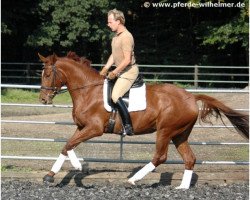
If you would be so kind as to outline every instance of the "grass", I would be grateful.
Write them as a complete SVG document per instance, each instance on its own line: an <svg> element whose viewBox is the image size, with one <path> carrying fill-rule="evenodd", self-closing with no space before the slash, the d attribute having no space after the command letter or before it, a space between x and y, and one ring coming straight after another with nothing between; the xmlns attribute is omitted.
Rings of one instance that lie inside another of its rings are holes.
<svg viewBox="0 0 250 200"><path fill-rule="evenodd" d="M2 153L3 155L20 156L30 156L32 153L32 156L53 156L57 157L58 156L58 152L60 152L65 144L66 143L60 143L52 142L54 143L48 142L44 142L24 141L9 141L3 140L1 146L2 144Z"/></svg>
<svg viewBox="0 0 250 200"><path fill-rule="evenodd" d="M173 84L181 88L186 88L184 89L193 88L194 86L190 84L186 84L175 82Z"/></svg>
<svg viewBox="0 0 250 200"><path fill-rule="evenodd" d="M26 103L35 104L40 103L39 100L39 92L32 90L14 89L3 89L1 93L1 99L2 103ZM56 104L71 104L72 101L70 96L68 92L61 94L56 96L53 100L53 103Z"/></svg>
<svg viewBox="0 0 250 200"><path fill-rule="evenodd" d="M29 172L33 171L33 169L28 167L20 167L12 165L5 165L1 166L1 172L10 172L8 171L15 172Z"/></svg>
<svg viewBox="0 0 250 200"><path fill-rule="evenodd" d="M220 159L229 160L237 160L239 161L244 160L248 160L249 156L249 151L248 146L239 146L235 147L229 147L231 148L226 151L225 150L225 149L220 152L217 156L220 161Z"/></svg>

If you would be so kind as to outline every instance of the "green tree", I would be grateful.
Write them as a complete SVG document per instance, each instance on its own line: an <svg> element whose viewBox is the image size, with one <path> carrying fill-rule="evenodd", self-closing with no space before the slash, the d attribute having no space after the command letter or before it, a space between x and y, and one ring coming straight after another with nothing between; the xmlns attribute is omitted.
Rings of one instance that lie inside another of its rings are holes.
<svg viewBox="0 0 250 200"><path fill-rule="evenodd" d="M249 8L248 1L246 0L243 2L241 2L244 7L242 7L240 11L237 15L230 19L230 17L228 20L224 20L224 22L221 26L210 27L210 29L204 37L203 44L204 45L212 45L216 44L218 45L218 49L224 49L228 46L236 43L240 43L241 46L247 50L248 48L249 42L248 38L249 34L249 18L248 16L249 12Z"/></svg>
<svg viewBox="0 0 250 200"><path fill-rule="evenodd" d="M32 59L30 58L34 56L30 56L31 49L26 47L25 44L27 37L32 31L36 27L37 21L37 13L34 11L37 5L36 1L30 0L17 1L13 0L9 0L7 1L1 1L1 43L2 51L1 53L2 57L2 61L22 61L22 58L25 58L27 60Z"/></svg>
<svg viewBox="0 0 250 200"><path fill-rule="evenodd" d="M37 61L37 51L46 54L54 52L63 55L70 50L75 51L80 55L85 55L95 63L105 62L110 52L110 31L106 24L108 10L115 8L122 10L126 18L126 26L132 33L135 39L135 52L139 64L146 64L207 65L248 65L246 58L248 54L248 0L242 0L246 6L242 8L155 8L151 6L148 8L143 5L146 0L137 1L131 0L124 1L122 0L91 0L87 1L77 0L40 0L36 1L30 0L16 1L12 0L2 1L2 20L1 24L2 32L2 61ZM186 0L185 2L191 2L196 3L208 1L209 0ZM174 0L164 0L158 2L172 3L177 2ZM219 0L211 0L215 3ZM236 2L232 0L227 1L228 2Z"/></svg>
<svg viewBox="0 0 250 200"><path fill-rule="evenodd" d="M28 36L27 43L30 46L35 46L48 48L50 50L54 50L59 49L63 52L70 50L74 50L86 55L88 48L86 47L95 45L95 41L99 43L99 49L103 49L101 45L103 44L105 46L108 35L106 25L106 14L108 10L109 4L109 0L93 0L89 1L75 0L52 0L54 1L41 0L37 9L40 16L41 23L33 33Z"/></svg>
<svg viewBox="0 0 250 200"><path fill-rule="evenodd" d="M248 65L249 61L248 59L249 45L249 9L248 0L244 0L239 2L231 1L235 7L228 8L208 8L213 12L207 14L208 17L195 26L196 41L199 41L199 49L202 53L201 63L208 64L210 65L219 61L221 65ZM236 7L237 5L241 5L241 7ZM224 1L227 3L229 1Z"/></svg>
<svg viewBox="0 0 250 200"><path fill-rule="evenodd" d="M2 22L1 23L1 33L6 35L10 35L12 31L11 31L6 23Z"/></svg>

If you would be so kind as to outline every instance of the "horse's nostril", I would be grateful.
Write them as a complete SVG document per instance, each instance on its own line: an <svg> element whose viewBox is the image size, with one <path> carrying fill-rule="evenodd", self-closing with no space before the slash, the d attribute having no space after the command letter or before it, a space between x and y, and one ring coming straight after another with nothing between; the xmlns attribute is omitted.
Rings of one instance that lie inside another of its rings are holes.
<svg viewBox="0 0 250 200"><path fill-rule="evenodd" d="M46 100L44 99L40 99L40 102L44 104L46 104Z"/></svg>

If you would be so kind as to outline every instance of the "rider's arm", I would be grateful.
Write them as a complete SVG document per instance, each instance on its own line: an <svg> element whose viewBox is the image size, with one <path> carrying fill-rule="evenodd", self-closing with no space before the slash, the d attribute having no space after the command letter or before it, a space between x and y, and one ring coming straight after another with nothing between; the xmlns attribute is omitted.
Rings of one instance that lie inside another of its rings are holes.
<svg viewBox="0 0 250 200"><path fill-rule="evenodd" d="M114 63L113 55L111 54L105 66L103 67L106 68L108 70Z"/></svg>
<svg viewBox="0 0 250 200"><path fill-rule="evenodd" d="M124 57L124 58L117 68L114 70L113 71L114 74L117 75L131 63L131 53L133 52L129 51L123 51Z"/></svg>

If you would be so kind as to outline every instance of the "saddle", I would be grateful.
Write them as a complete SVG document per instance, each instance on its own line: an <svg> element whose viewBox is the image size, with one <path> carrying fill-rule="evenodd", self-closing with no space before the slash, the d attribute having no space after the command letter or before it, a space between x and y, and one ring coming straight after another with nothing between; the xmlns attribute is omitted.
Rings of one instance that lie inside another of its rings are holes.
<svg viewBox="0 0 250 200"><path fill-rule="evenodd" d="M117 79L112 79L114 80L108 80L107 91L107 101L109 106L111 106L111 108L115 108L115 106L114 102L113 102L111 97L113 88L115 83ZM131 87L132 88L136 88L141 87L144 83L144 81L142 75L139 74L135 81ZM122 98L123 102L124 101L128 108L129 104L129 93L130 89L128 92L126 92Z"/></svg>
<svg viewBox="0 0 250 200"><path fill-rule="evenodd" d="M115 80L107 80L107 102L108 104L111 108L112 109L111 112L108 125L107 126L105 132L108 133L113 133L114 128L115 124L115 120L117 112L116 106L114 102L113 102L111 97L113 88L115 83L117 79L113 79ZM142 75L139 74L137 78L133 84L130 89L132 88L137 88L142 87L144 83ZM122 98L122 99L128 108L129 104L129 100L130 90L127 93L126 92Z"/></svg>

